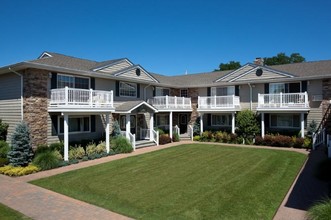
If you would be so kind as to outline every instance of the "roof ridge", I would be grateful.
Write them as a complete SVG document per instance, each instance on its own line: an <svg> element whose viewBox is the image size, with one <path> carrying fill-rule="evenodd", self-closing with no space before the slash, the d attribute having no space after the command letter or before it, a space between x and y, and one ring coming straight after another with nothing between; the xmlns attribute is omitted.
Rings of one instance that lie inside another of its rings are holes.
<svg viewBox="0 0 331 220"><path fill-rule="evenodd" d="M67 55L55 52L44 51L43 53L47 53L51 55L55 54L54 55L62 56L75 59L86 61L99 63L98 62L100 61L97 61L85 58L81 58L69 55Z"/></svg>

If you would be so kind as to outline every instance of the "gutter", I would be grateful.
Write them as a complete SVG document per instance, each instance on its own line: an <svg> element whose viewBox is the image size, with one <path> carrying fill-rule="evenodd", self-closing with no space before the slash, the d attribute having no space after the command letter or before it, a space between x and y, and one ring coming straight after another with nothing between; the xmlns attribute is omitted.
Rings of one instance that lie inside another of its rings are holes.
<svg viewBox="0 0 331 220"><path fill-rule="evenodd" d="M23 122L24 117L23 104L23 100L24 102L23 97L23 75L11 69L11 67L8 67L8 70L13 73L19 76L20 77L21 85L20 84L21 88L20 94L21 98L21 119Z"/></svg>

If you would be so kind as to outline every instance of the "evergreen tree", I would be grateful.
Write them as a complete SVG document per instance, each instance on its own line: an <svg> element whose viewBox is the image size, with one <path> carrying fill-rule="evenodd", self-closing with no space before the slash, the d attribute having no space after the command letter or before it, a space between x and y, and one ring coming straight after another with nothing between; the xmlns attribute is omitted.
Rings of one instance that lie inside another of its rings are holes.
<svg viewBox="0 0 331 220"><path fill-rule="evenodd" d="M121 135L121 131L120 126L117 120L116 119L113 123L113 126L112 137L117 137Z"/></svg>
<svg viewBox="0 0 331 220"><path fill-rule="evenodd" d="M0 119L0 140L2 140L6 141L6 138L9 125L6 123L2 122L2 119Z"/></svg>
<svg viewBox="0 0 331 220"><path fill-rule="evenodd" d="M31 144L29 127L28 126L25 122L21 122L21 123L17 125L15 131L12 136L11 139L11 148L7 156L11 165L16 166L27 166L32 160L33 156L33 152Z"/></svg>
<svg viewBox="0 0 331 220"><path fill-rule="evenodd" d="M245 137L251 136L260 132L259 124L255 114L250 110L244 110L242 111L241 111L237 114L236 119L237 133L240 135L247 136Z"/></svg>
<svg viewBox="0 0 331 220"><path fill-rule="evenodd" d="M198 117L197 118L193 125L193 135L200 135L200 116Z"/></svg>

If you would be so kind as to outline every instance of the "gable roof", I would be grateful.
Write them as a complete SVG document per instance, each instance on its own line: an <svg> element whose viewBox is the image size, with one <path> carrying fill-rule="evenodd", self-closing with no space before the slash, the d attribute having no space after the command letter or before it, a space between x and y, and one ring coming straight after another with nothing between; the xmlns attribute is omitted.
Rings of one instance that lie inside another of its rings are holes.
<svg viewBox="0 0 331 220"><path fill-rule="evenodd" d="M141 80L155 82L159 82L157 79L147 72L144 68L139 65L134 65L130 67L128 67L125 69L120 70L112 74L115 76L120 76L124 78L135 78ZM136 70L138 69L141 71L139 76L137 75L136 74Z"/></svg>
<svg viewBox="0 0 331 220"><path fill-rule="evenodd" d="M149 108L154 112L157 112L158 110L146 102L141 100L137 100L139 101L127 101L123 103L115 108L115 113L130 113L134 110L143 105L144 105Z"/></svg>

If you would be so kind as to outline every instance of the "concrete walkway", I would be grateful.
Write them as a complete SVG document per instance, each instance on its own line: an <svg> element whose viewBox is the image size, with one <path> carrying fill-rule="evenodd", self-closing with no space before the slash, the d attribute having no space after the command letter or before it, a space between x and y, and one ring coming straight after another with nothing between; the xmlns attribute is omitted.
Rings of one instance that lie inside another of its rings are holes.
<svg viewBox="0 0 331 220"><path fill-rule="evenodd" d="M0 202L16 210L33 219L43 219L49 220L56 219L67 220L78 219L82 220L87 219L129 219L129 218L96 206L80 201L71 198L42 188L28 183L27 182L61 173L115 160L167 148L181 144L194 143L190 141L183 141L181 142L173 143L157 147L153 147L141 148L130 154L121 154L90 161L83 162L76 164L47 171L40 172L22 177L8 177L0 174ZM302 149L272 148L273 149L287 150L300 152L309 155L305 165L302 169L275 215L274 219L278 220L287 219L294 219L298 220L305 219L306 211L311 204L324 196L327 192L327 188L326 184L313 178L312 171L317 162L327 156L320 150L314 151L311 153ZM266 148L270 149L270 147L251 146L244 146L252 148ZM242 145L219 144L222 145L237 146L244 147Z"/></svg>

